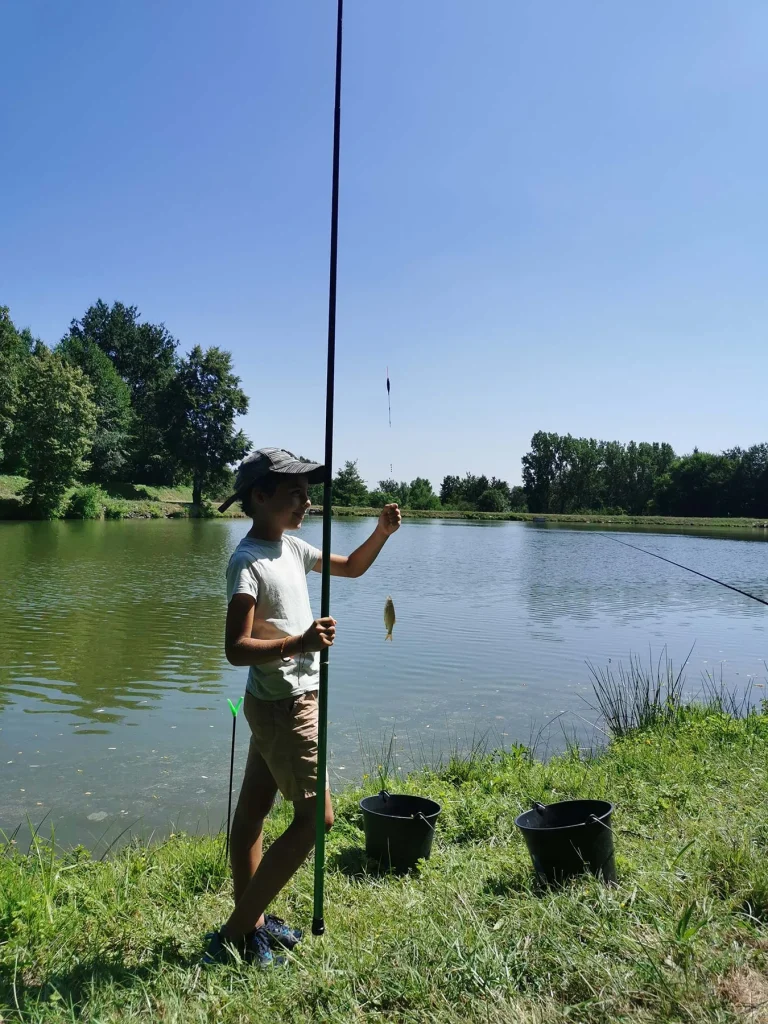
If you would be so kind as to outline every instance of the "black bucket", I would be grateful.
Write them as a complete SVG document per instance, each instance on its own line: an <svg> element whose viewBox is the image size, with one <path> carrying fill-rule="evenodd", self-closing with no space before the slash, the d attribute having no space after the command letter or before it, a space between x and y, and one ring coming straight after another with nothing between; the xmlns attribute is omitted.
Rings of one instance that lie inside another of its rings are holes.
<svg viewBox="0 0 768 1024"><path fill-rule="evenodd" d="M550 805L535 804L533 809L518 816L515 823L523 833L538 879L547 883L558 883L569 877L588 871L610 884L617 881L611 825L612 804L606 801L594 800L561 801Z"/></svg>
<svg viewBox="0 0 768 1024"><path fill-rule="evenodd" d="M430 799L408 795L391 795L383 789L378 795L364 798L359 802L363 815L367 855L384 867L397 871L405 871L414 867L419 859L427 859L430 855L436 821L442 806Z"/></svg>

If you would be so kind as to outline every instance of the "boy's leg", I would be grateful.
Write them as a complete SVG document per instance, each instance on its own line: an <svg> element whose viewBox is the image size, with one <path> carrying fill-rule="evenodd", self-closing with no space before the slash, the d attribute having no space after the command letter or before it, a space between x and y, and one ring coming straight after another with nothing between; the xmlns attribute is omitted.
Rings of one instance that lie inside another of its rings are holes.
<svg viewBox="0 0 768 1024"><path fill-rule="evenodd" d="M264 912L276 895L281 891L303 863L313 848L315 839L315 817L316 797L310 796L294 802L294 817L292 823L280 837L273 842L262 859L257 872L251 879L231 916L222 930L227 938L236 939L250 932L261 923ZM326 831L331 829L333 822L333 814L330 791L325 791L325 809Z"/></svg>
<svg viewBox="0 0 768 1024"><path fill-rule="evenodd" d="M251 741L242 784L231 828L230 843L230 860L233 878L233 892L235 904L239 902L262 859L263 824L272 807L278 787L266 763Z"/></svg>

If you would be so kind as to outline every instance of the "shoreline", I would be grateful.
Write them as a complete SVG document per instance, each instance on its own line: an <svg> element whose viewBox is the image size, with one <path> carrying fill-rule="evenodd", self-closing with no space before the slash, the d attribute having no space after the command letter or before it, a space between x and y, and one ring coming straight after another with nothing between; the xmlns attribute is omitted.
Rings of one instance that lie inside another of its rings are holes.
<svg viewBox="0 0 768 1024"><path fill-rule="evenodd" d="M768 531L768 519L745 517L691 517L612 515L601 513L558 514L554 513L460 511L447 509L427 510L401 509L403 519L438 519L483 522L520 522L541 524L664 527L683 529L723 530L734 529ZM108 494L109 506L104 508L103 519L244 519L248 518L234 506L222 515L215 508L221 500L207 499L201 509L192 504L190 487L167 487L137 484L118 484ZM26 481L23 477L0 476L0 521L35 521L21 515L20 494ZM359 518L378 517L380 509L368 506L353 507L333 506L333 516L340 518ZM308 514L314 516L322 515L322 506L312 505Z"/></svg>

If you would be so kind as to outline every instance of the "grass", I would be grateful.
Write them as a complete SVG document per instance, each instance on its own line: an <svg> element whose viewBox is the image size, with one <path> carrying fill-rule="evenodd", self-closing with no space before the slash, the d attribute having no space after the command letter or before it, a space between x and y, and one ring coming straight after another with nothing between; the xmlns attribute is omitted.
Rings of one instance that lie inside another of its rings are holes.
<svg viewBox="0 0 768 1024"><path fill-rule="evenodd" d="M96 489L103 496L101 504L104 509L104 519L137 519L188 518L194 510L191 486L163 487L151 485L130 483L112 483L107 485L89 485L89 489ZM22 505L21 493L28 481L20 476L0 475L0 519L18 517ZM243 517L238 508L234 507L224 514L226 518ZM67 499L86 488L76 485L67 490ZM211 510L207 511L207 517L211 515ZM218 513L213 511L212 515L217 517ZM89 515L84 518L94 518Z"/></svg>
<svg viewBox="0 0 768 1024"><path fill-rule="evenodd" d="M205 929L221 922L231 905L221 837L172 836L149 847L137 841L98 862L81 850L56 856L50 843L36 837L27 856L11 846L0 859L0 1015L5 1022L246 1022L479 1022L534 1024L641 1022L766 1022L768 1011L768 708L730 716L717 702L703 708L675 703L673 712L615 739L597 756L572 748L544 764L522 749L452 758L440 768L396 781L386 778L387 763L377 769L390 788L432 796L443 804L432 857L417 875L394 877L368 873L357 800L380 787L379 776L337 796L337 824L329 838L325 938L306 938L286 968L263 973L241 964L205 970L197 966ZM585 876L558 890L538 890L513 817L536 800L548 802L573 797L612 799L620 884L610 889ZM312 865L306 865L278 901L277 913L306 928L312 916ZM285 826L286 808L278 809L268 827L272 837Z"/></svg>

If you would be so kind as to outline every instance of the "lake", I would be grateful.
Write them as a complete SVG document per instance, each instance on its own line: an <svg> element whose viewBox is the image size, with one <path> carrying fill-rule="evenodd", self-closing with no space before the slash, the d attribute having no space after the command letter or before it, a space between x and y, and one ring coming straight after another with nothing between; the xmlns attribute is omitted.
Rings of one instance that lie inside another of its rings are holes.
<svg viewBox="0 0 768 1024"><path fill-rule="evenodd" d="M752 680L756 699L765 696L768 608L693 575L609 541L599 530L524 523L406 520L365 578L332 582L332 611L340 626L330 665L330 772L334 787L377 767L392 741L395 767L403 771L480 740L492 746L538 739L540 754L563 745L565 735L596 743L587 659L600 668L636 653L660 655L665 645L677 664L693 649L687 673L688 689L695 693L706 670L742 690ZM218 829L225 817L231 726L227 697L237 700L244 690L245 670L228 665L223 655L224 571L230 553L249 525L244 520L182 521L0 523L0 829L8 833L28 817L37 824L45 815L63 846L78 842L102 850L128 826L137 834ZM631 530L616 535L768 599L768 546L761 531L683 534ZM334 522L334 550L347 554L372 531L372 519L341 519ZM383 605L390 593L398 611L393 643L384 643ZM238 718L237 767L242 770L247 747L247 724ZM320 546L321 522L311 518L302 529L303 537ZM309 574L313 607L319 615L320 576Z"/></svg>

